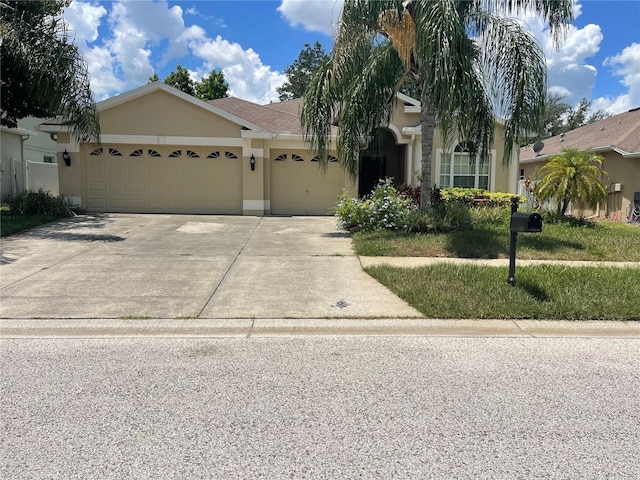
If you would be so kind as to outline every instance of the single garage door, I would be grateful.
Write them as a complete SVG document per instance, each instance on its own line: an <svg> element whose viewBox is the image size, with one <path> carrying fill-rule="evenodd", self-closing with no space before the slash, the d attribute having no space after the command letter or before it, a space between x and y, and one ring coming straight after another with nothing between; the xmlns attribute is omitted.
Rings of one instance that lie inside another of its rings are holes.
<svg viewBox="0 0 640 480"><path fill-rule="evenodd" d="M242 175L241 150L232 148L200 148L116 145L104 145L86 151L87 167L87 207L88 211L144 213L196 213L219 214L242 214Z"/></svg>
<svg viewBox="0 0 640 480"><path fill-rule="evenodd" d="M335 157L331 157L326 171L320 170L317 158L304 158L302 154L290 153L276 153L271 160L271 214L300 215L327 215L335 205L338 197L343 191L345 184L345 174Z"/></svg>

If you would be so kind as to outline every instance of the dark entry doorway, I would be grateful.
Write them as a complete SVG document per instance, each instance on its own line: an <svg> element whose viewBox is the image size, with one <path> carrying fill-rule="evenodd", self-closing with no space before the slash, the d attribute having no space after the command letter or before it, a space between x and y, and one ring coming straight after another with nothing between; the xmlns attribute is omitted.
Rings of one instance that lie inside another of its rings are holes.
<svg viewBox="0 0 640 480"><path fill-rule="evenodd" d="M373 190L380 180L386 177L387 165L387 158L385 157L363 156L361 159L359 177L358 193L361 197L369 194Z"/></svg>
<svg viewBox="0 0 640 480"><path fill-rule="evenodd" d="M405 145L396 145L396 140L393 134L389 129L383 128L378 128L374 138L370 143L366 150L361 151L360 156L358 193L360 198L369 194L373 190L380 180L391 176L396 186L403 183L405 175Z"/></svg>

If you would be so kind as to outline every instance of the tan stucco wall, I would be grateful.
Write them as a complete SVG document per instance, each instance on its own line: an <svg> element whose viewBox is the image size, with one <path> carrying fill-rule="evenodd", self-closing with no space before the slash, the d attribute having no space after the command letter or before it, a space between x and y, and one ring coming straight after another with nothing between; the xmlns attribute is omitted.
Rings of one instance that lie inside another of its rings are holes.
<svg viewBox="0 0 640 480"><path fill-rule="evenodd" d="M101 134L123 134L196 137L201 136L224 137L240 137L241 127L207 110L161 90L158 90L100 112Z"/></svg>
<svg viewBox="0 0 640 480"><path fill-rule="evenodd" d="M418 125L420 121L420 113L405 113L405 106L402 100L398 99L395 103L393 107L392 114L392 123L397 126L400 130L404 127L412 127Z"/></svg>
<svg viewBox="0 0 640 480"><path fill-rule="evenodd" d="M82 181L83 165L83 157L80 152L69 152L71 159L71 165L67 167L62 157L62 152L57 152L58 168L58 177L60 194L66 197L71 197L84 198L83 185ZM58 137L58 142L60 142L60 137Z"/></svg>
<svg viewBox="0 0 640 480"><path fill-rule="evenodd" d="M640 158L624 158L616 152L606 152L601 154L604 158L603 169L609 174L609 178L604 181L608 188L619 182L622 186L622 192L616 192L611 188L605 205L601 205L599 212L592 209L576 206L576 213L581 213L586 216L592 216L598 213L600 218L606 218L624 221L628 213L629 205L633 203L634 192L640 192ZM521 164L520 168L524 170L524 177L533 180L538 180L542 177L538 171L546 162L546 158L537 162Z"/></svg>

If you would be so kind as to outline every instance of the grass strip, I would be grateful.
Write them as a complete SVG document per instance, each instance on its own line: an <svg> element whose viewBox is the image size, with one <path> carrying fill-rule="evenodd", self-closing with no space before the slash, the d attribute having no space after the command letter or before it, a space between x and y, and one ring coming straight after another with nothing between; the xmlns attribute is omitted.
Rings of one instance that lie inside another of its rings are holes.
<svg viewBox="0 0 640 480"><path fill-rule="evenodd" d="M51 222L59 219L61 217L42 215L15 215L15 216L2 212L0 219L0 237L3 237L17 233L27 229Z"/></svg>
<svg viewBox="0 0 640 480"><path fill-rule="evenodd" d="M429 318L527 319L600 320L640 320L640 268L595 267L567 267L555 265L539 265L516 268L517 285L513 287L507 284L508 268L469 265L440 264L412 269L384 266L369 267L365 271Z"/></svg>
<svg viewBox="0 0 640 480"><path fill-rule="evenodd" d="M600 222L594 227L579 227L562 224L544 224L542 234L518 234L517 254L519 259L530 259L592 261L640 261L640 226ZM358 255L369 256L402 256L476 258L509 258L509 224L498 224L484 223L474 229L442 234L399 233L391 231L359 232L353 235L354 248Z"/></svg>

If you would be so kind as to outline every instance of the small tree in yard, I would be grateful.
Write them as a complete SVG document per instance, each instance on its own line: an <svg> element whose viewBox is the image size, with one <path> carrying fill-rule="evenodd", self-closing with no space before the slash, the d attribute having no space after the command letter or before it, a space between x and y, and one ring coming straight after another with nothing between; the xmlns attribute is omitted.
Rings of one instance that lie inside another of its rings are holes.
<svg viewBox="0 0 640 480"><path fill-rule="evenodd" d="M544 176L535 187L535 193L539 200L543 202L549 200L556 202L558 214L565 215L570 202L580 202L594 208L600 203L606 201L607 193L603 180L609 176L602 168L603 158L599 155L592 152L578 150L571 148L565 148L560 155L554 157L540 169L540 174Z"/></svg>

